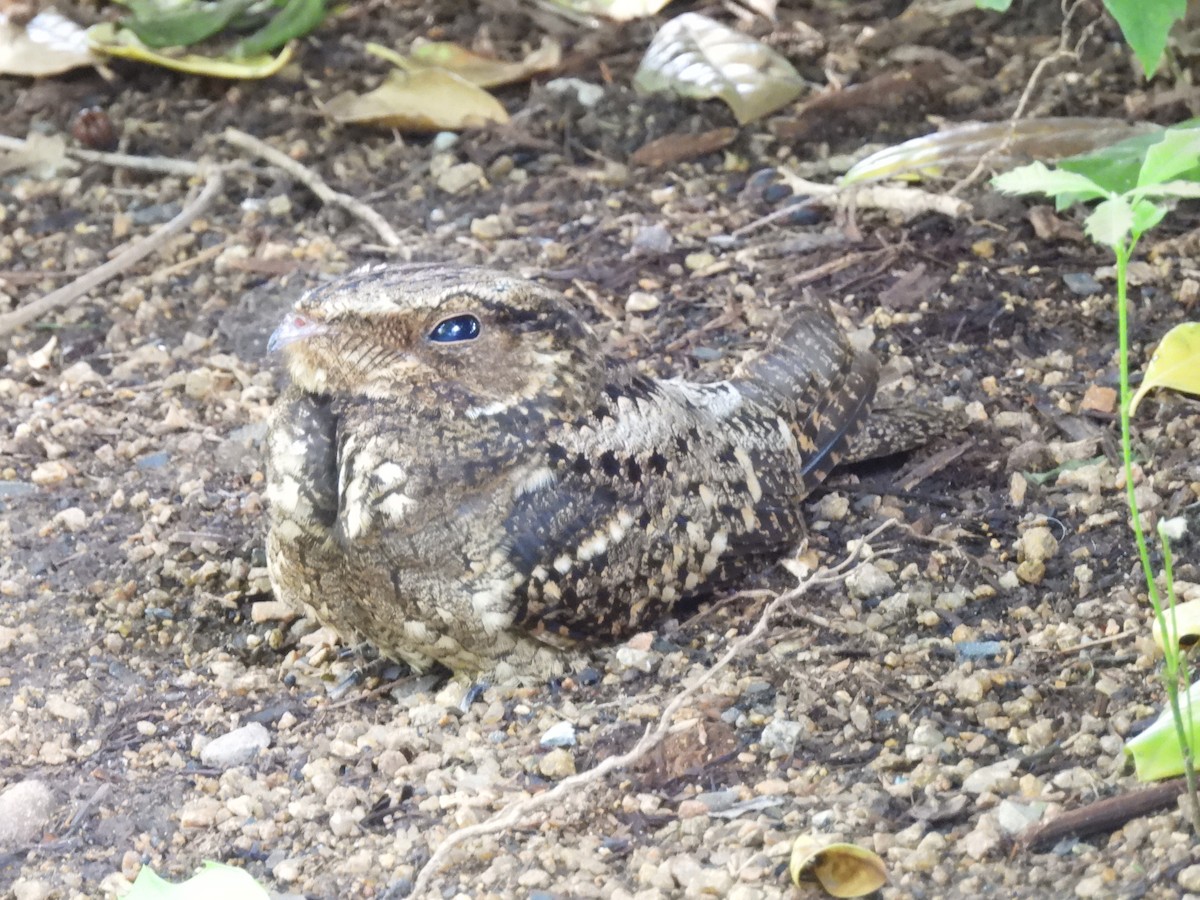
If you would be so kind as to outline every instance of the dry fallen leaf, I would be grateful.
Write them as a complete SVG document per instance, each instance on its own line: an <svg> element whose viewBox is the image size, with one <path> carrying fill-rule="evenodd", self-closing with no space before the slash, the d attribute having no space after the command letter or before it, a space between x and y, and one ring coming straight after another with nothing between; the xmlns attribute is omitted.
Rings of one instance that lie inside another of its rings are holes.
<svg viewBox="0 0 1200 900"><path fill-rule="evenodd" d="M410 73L398 70L391 73L379 87L365 94L347 92L337 95L324 105L326 113L339 123L368 124L408 131L434 132L482 127L490 122L505 123L510 121L506 110L493 96L459 76L440 68Z"/></svg>
<svg viewBox="0 0 1200 900"><path fill-rule="evenodd" d="M672 92L681 96L699 99L720 98L731 108L740 125L767 115L794 100L803 90L804 82L786 59L764 44L698 13L685 13L669 21L661 27L650 44L634 78L635 87L646 92Z"/></svg>
<svg viewBox="0 0 1200 900"><path fill-rule="evenodd" d="M855 164L843 177L843 183L849 183L894 178L918 179L942 174L949 168L970 169L986 156L990 166L1001 168L1032 159L1055 160L1105 146L1156 127L1149 123L1131 124L1119 119L1080 117L1055 117L1042 119L958 124L939 132L913 139L877 152Z"/></svg>
<svg viewBox="0 0 1200 900"><path fill-rule="evenodd" d="M84 29L52 9L37 14L23 26L12 22L7 15L0 15L0 75L30 76L35 77L55 75L77 68L96 64L97 60L89 48Z"/></svg>
<svg viewBox="0 0 1200 900"><path fill-rule="evenodd" d="M738 130L730 127L716 129L699 133L673 133L649 142L637 149L629 158L630 165L657 168L695 158L722 149L730 144L737 138Z"/></svg>
<svg viewBox="0 0 1200 900"><path fill-rule="evenodd" d="M516 63L483 56L451 42L427 42L414 44L408 57L377 44L368 43L364 49L410 73L433 69L442 69L459 76L480 88L484 88L525 81L537 74L557 68L561 61L561 46L551 39L543 39L542 44Z"/></svg>
<svg viewBox="0 0 1200 900"><path fill-rule="evenodd" d="M32 131L27 138L23 147L0 156L0 174L16 171L25 171L34 177L40 179L52 178L62 173L71 172L78 168L78 162L66 156L66 140L61 134L47 135Z"/></svg>
<svg viewBox="0 0 1200 900"><path fill-rule="evenodd" d="M882 859L871 850L849 843L830 843L809 835L801 835L793 844L789 868L794 883L799 887L802 879L816 880L827 893L834 897L843 898L861 897L874 892L888 882L887 873Z"/></svg>

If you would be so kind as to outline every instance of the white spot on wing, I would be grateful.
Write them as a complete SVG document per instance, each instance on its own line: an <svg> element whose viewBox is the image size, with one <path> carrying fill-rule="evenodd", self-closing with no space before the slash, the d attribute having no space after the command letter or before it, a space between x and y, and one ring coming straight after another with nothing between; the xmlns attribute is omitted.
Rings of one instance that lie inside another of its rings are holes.
<svg viewBox="0 0 1200 900"><path fill-rule="evenodd" d="M484 406L474 407L468 408L465 412L466 417L473 420L484 416L496 415L503 412L508 408L509 404L501 401L495 401Z"/></svg>
<svg viewBox="0 0 1200 900"><path fill-rule="evenodd" d="M750 494L754 502L760 501L762 496L762 490L755 470L749 456L744 449L737 446L734 450L735 457L742 467Z"/></svg>
<svg viewBox="0 0 1200 900"><path fill-rule="evenodd" d="M553 486L555 482L555 476L553 470L548 467L540 467L520 474L514 488L514 497L520 497Z"/></svg>
<svg viewBox="0 0 1200 900"><path fill-rule="evenodd" d="M381 484L385 487L390 487L401 483L406 477L406 472L404 468L395 462L385 462L375 468L375 473Z"/></svg>
<svg viewBox="0 0 1200 900"><path fill-rule="evenodd" d="M376 509L385 516L395 521L405 518L409 511L417 505L417 501L401 493L392 493L376 504Z"/></svg>

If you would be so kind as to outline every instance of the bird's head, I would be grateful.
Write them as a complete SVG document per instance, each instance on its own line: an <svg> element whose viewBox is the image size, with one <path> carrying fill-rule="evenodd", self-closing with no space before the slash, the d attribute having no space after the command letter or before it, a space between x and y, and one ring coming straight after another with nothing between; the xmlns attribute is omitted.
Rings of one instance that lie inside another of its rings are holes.
<svg viewBox="0 0 1200 900"><path fill-rule="evenodd" d="M454 404L457 411L475 415L502 411L509 406L539 398L568 396L579 391L582 382L598 377L603 364L597 338L560 294L534 283L491 270L433 265L384 265L363 269L304 295L272 334L268 348L283 351L290 376L300 388L315 393L387 398L406 394Z"/></svg>

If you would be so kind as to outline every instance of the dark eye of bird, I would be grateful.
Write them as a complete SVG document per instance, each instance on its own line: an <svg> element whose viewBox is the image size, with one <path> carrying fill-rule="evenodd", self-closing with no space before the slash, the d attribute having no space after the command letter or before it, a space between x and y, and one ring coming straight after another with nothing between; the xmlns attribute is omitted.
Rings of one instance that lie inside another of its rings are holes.
<svg viewBox="0 0 1200 900"><path fill-rule="evenodd" d="M464 314L448 318L437 324L428 336L431 341L442 343L451 343L471 340L477 337L481 330L481 324L478 318L469 314Z"/></svg>

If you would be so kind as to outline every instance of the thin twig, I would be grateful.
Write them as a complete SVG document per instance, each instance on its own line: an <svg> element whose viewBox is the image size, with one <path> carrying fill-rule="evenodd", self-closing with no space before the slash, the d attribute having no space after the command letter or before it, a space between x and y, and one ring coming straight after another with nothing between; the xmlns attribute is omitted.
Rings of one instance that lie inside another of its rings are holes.
<svg viewBox="0 0 1200 900"><path fill-rule="evenodd" d="M207 169L207 178L203 188L176 216L146 237L134 243L116 257L92 270L69 284L0 317L0 337L6 336L27 323L53 310L66 306L106 281L128 269L144 258L162 247L172 238L189 226L214 200L224 189L224 171L220 166Z"/></svg>
<svg viewBox="0 0 1200 900"><path fill-rule="evenodd" d="M1174 805L1177 797L1186 790L1186 779L1176 778L1146 789L1124 793L1068 811L1045 823L1030 826L1017 837L1017 847L1034 852L1048 849L1065 837L1085 837L1095 834L1112 832L1133 819L1151 814Z"/></svg>
<svg viewBox="0 0 1200 900"><path fill-rule="evenodd" d="M201 173L201 164L192 161L165 157L147 157L118 153L104 152L78 148L67 147L63 150L67 156L84 161L98 163L115 167L187 177L193 177ZM27 149L27 141L0 134L0 150L22 152Z"/></svg>
<svg viewBox="0 0 1200 900"><path fill-rule="evenodd" d="M930 211L952 218L961 218L969 214L972 208L967 201L944 194L933 194L919 189L884 185L833 185L805 180L781 167L780 174L796 195L809 198L802 203L784 207L738 228L730 236L736 238L741 237L794 212L803 206L819 204L829 207L843 202L850 196L858 209L880 209L899 213L906 220Z"/></svg>
<svg viewBox="0 0 1200 900"><path fill-rule="evenodd" d="M340 206L351 214L372 227L387 246L394 249L402 246L402 240L382 215L366 204L351 196L334 190L315 172L254 136L234 128L227 128L222 136L226 142L254 154L274 166L283 170L307 187L324 203Z"/></svg>
<svg viewBox="0 0 1200 900"><path fill-rule="evenodd" d="M1063 17L1058 48L1038 62L1026 83L1010 121L1013 125L1024 117L1025 111L1044 72L1050 65L1066 58L1079 60L1084 44L1101 20L1097 18L1082 29L1081 33L1073 48L1069 46L1071 20L1085 0L1062 0L1061 5ZM948 193L955 196L976 182L993 160L1008 151L1013 141L1013 135L1011 131L1004 141L983 155L972 170L949 189Z"/></svg>
<svg viewBox="0 0 1200 900"><path fill-rule="evenodd" d="M764 609L752 630L735 640L720 659L697 677L670 701L654 726L649 727L632 749L623 754L607 758L592 768L564 779L548 791L509 804L484 822L458 829L447 836L417 873L411 896L420 897L456 847L472 839L499 832L516 825L533 813L549 806L561 806L565 797L598 782L610 772L627 767L643 757L667 736L671 729L674 716L699 690L743 652L762 638L778 610L803 595L814 586L839 581L867 543L895 523L889 519L860 541L841 563L831 569L822 569L802 581L794 588L776 596Z"/></svg>

